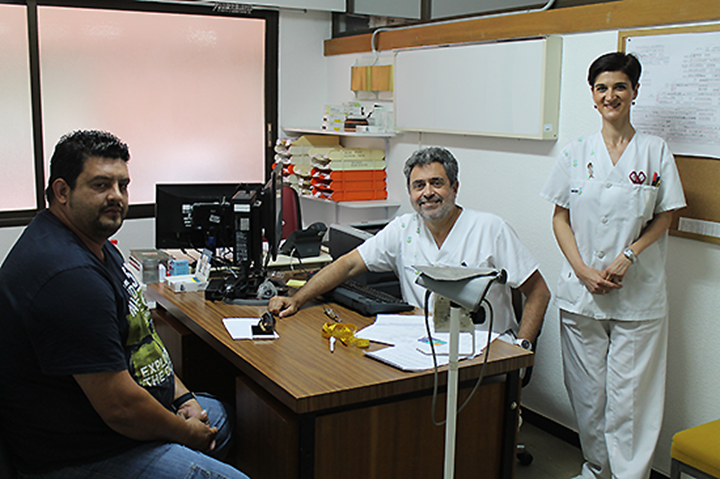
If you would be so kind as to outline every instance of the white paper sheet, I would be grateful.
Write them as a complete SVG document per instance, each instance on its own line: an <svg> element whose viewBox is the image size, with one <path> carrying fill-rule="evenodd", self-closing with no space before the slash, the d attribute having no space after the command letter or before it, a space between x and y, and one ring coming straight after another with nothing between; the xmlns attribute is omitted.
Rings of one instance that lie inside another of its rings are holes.
<svg viewBox="0 0 720 479"><path fill-rule="evenodd" d="M626 41L626 51L636 54L642 63L641 85L632 116L633 124L639 131L659 136L665 139L674 154L705 156L720 158L718 151L720 144L720 92L716 86L719 71L720 51L717 47L720 36L720 32L697 32L692 33L628 37Z"/></svg>
<svg viewBox="0 0 720 479"><path fill-rule="evenodd" d="M223 323L227 331L234 340L253 339L275 339L280 338L276 331L272 336L264 337L260 338L252 334L252 326L257 325L259 321L259 318L224 318Z"/></svg>

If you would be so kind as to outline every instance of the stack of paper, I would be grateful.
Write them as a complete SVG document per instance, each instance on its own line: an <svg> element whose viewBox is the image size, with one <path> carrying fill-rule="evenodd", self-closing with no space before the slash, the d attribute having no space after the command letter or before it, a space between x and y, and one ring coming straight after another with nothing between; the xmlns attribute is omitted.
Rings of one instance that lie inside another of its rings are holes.
<svg viewBox="0 0 720 479"><path fill-rule="evenodd" d="M420 371L434 368L433 358L429 342L424 316L394 315L378 315L375 323L359 331L356 336L392 346L376 351L364 353L370 357L376 359L405 371ZM473 333L460 333L459 340L459 349L460 359L471 358L481 354L487 344L488 336L486 331L476 331L473 349ZM434 333L433 328L433 323L430 317L430 328L433 340L438 366L446 365L449 361L449 333ZM494 341L499 335L493 332L489 341Z"/></svg>
<svg viewBox="0 0 720 479"><path fill-rule="evenodd" d="M339 139L337 136L320 135L304 135L298 138L288 138L280 139L276 142L275 151L276 152L275 161L283 164L283 168L284 182L297 190L299 194L309 196L312 194L311 174L312 166L309 151L315 148L330 150L334 148L340 148Z"/></svg>

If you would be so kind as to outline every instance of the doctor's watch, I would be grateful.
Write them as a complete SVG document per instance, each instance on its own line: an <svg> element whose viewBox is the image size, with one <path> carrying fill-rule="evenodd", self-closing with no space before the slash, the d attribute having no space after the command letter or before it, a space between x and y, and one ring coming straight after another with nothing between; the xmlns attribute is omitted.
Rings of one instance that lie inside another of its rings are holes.
<svg viewBox="0 0 720 479"><path fill-rule="evenodd" d="M519 339L515 339L515 345L527 350L532 351L532 344L529 340L521 338L517 338Z"/></svg>

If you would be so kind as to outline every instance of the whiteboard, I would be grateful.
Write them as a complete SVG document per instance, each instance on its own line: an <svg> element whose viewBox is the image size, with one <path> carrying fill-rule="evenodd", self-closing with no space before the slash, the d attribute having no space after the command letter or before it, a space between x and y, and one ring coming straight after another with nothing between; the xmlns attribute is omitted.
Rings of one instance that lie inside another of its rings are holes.
<svg viewBox="0 0 720 479"><path fill-rule="evenodd" d="M642 65L639 94L632 112L632 123L639 131L659 136L665 139L675 154L720 158L720 32L695 32L692 33L628 37L626 41L626 51L637 55Z"/></svg>
<svg viewBox="0 0 720 479"><path fill-rule="evenodd" d="M557 139L562 40L560 36L541 39L401 51L396 54L394 80L395 124L397 130L466 134L533 139Z"/></svg>

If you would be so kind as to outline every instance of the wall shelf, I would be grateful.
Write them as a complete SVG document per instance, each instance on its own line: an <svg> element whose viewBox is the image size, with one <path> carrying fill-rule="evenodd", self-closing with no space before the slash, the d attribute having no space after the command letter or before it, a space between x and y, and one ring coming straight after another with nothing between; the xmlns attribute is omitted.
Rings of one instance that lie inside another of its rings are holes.
<svg viewBox="0 0 720 479"><path fill-rule="evenodd" d="M330 131L319 128L305 128L283 127L283 131L287 133L299 133L325 135L348 137L367 138L391 138L396 136L399 132L366 133L339 131Z"/></svg>
<svg viewBox="0 0 720 479"><path fill-rule="evenodd" d="M326 199L316 198L311 196L299 195L301 201L308 201L312 203L318 203L321 205L327 205L334 210L334 223L341 223L340 210L344 208L353 210L384 209L383 219L391 219L395 212L400 208L401 204L385 200L350 201L342 201L338 202Z"/></svg>

